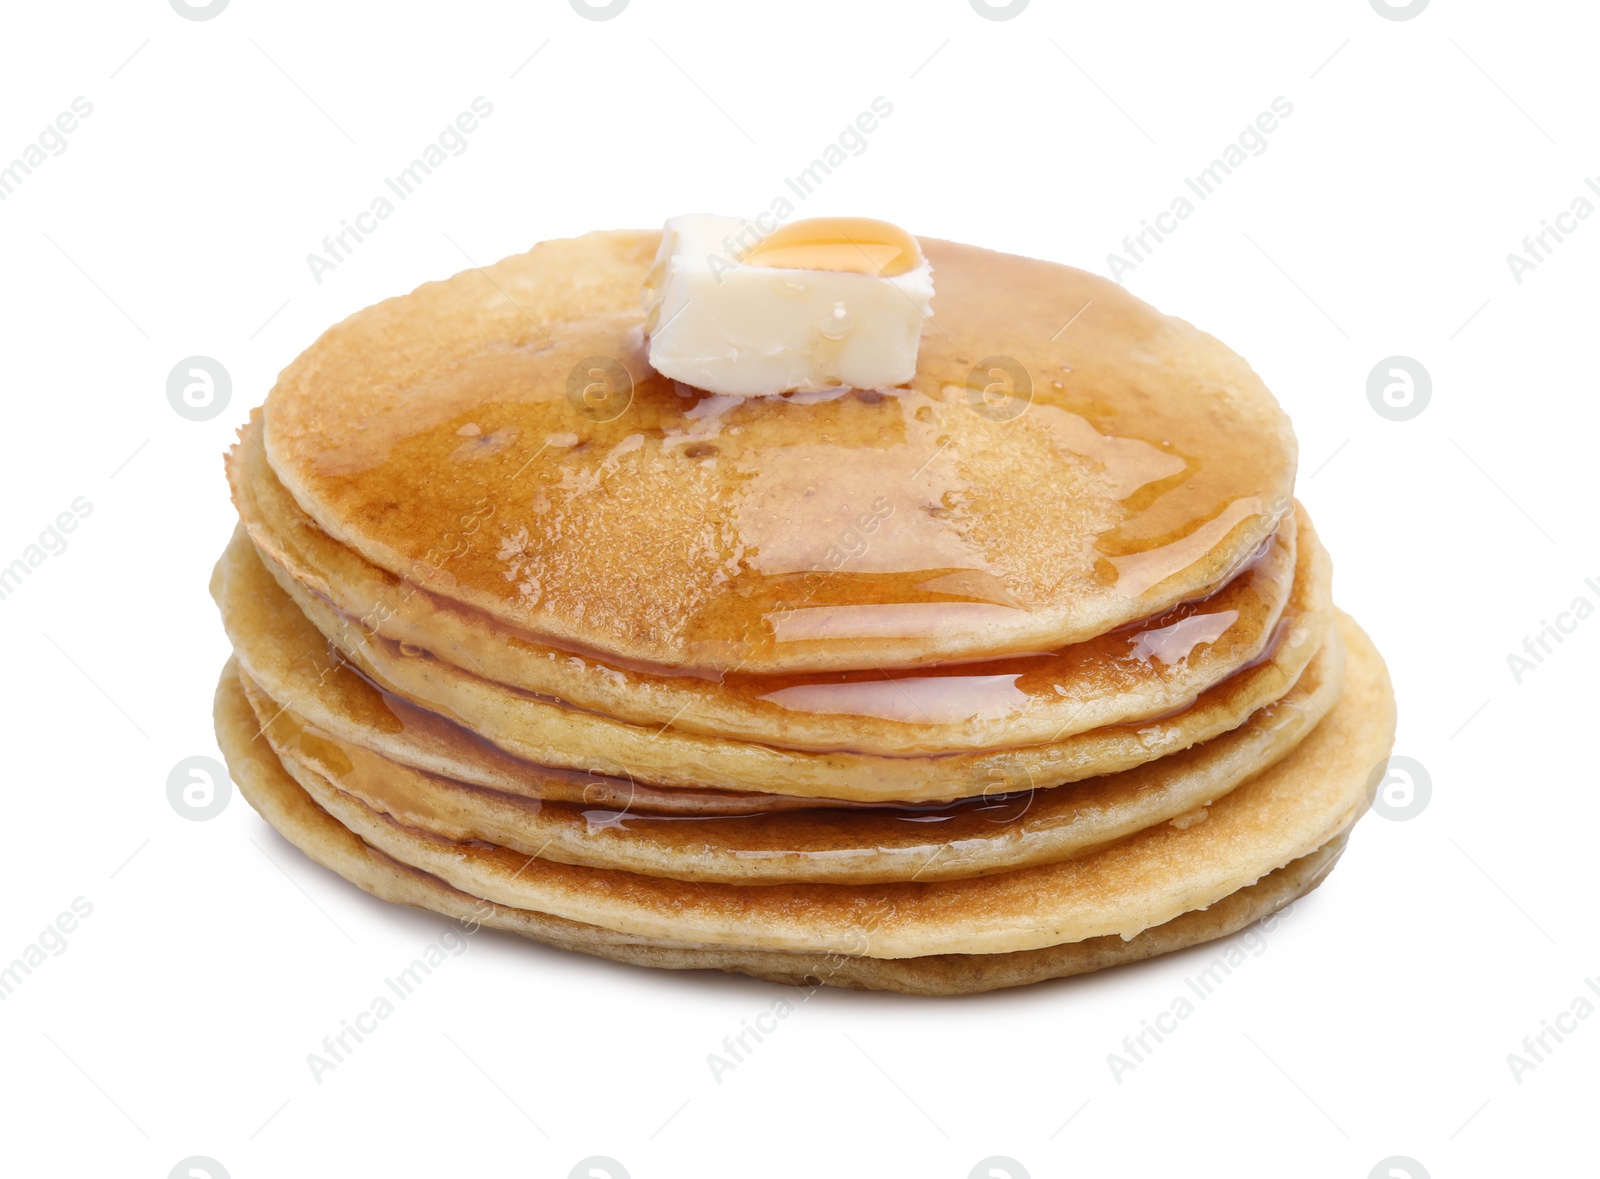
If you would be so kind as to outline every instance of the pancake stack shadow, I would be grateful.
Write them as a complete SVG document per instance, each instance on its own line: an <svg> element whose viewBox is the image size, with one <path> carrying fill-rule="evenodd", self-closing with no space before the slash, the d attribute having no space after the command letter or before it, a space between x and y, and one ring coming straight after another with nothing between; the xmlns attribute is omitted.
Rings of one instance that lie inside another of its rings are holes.
<svg viewBox="0 0 1600 1179"><path fill-rule="evenodd" d="M1225 936L1285 906L1323 881L1367 805L1393 739L1394 701L1383 662L1363 632L1332 605L1330 562L1301 506L1261 514L1227 534L1235 556L1208 581L1061 646L898 666L864 654L855 664L775 669L730 656L656 665L596 630L586 644L528 627L453 588L445 560L424 575L357 542L377 529L323 508L333 499L268 444L275 399L242 430L227 467L240 522L211 583L234 653L216 689L216 731L240 790L266 820L313 859L376 896L621 962L675 969L720 969L777 981L932 994L972 993L1098 970ZM481 537L520 586L514 533Z"/></svg>

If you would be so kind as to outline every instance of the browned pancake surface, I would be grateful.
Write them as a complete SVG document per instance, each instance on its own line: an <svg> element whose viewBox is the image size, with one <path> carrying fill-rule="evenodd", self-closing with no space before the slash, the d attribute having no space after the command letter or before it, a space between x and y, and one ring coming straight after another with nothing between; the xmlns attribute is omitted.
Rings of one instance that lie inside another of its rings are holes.
<svg viewBox="0 0 1600 1179"><path fill-rule="evenodd" d="M531 633L652 664L764 672L885 667L1057 648L1155 614L1218 583L1255 548L1289 506L1297 450L1286 418L1249 366L1216 340L1139 302L1113 282L1064 266L927 240L938 293L910 388L749 399L710 396L653 376L644 360L638 293L659 234L609 231L556 242L374 306L332 328L285 371L265 406L266 450L280 479L324 530L377 564L441 595L469 603ZM596 404L583 390L620 364L632 393Z"/></svg>
<svg viewBox="0 0 1600 1179"><path fill-rule="evenodd" d="M935 753L1028 744L1175 711L1256 658L1270 641L1291 593L1303 508L1283 522L1242 571L1204 597L1126 627L1055 651L927 668L756 675L739 671L715 675L675 674L549 644L472 607L433 594L371 563L324 533L299 507L265 462L258 413L242 433L227 465L236 505L253 541L280 581L290 578L331 603L348 625L415 648L485 678L635 724L665 726L720 737L818 750L847 748L877 754Z"/></svg>
<svg viewBox="0 0 1600 1179"><path fill-rule="evenodd" d="M674 788L767 793L861 802L928 802L1053 786L1150 762L1238 727L1253 711L1288 692L1322 643L1332 619L1327 556L1307 529L1299 546L1299 568L1278 639L1265 659L1205 691L1191 706L1167 717L1068 735L1054 742L1008 749L888 757L845 750L817 752L711 737L674 728L636 726L511 689L352 626L325 601L288 577L276 581L241 529L219 562L212 589L240 662L272 697L306 715L301 699L316 691L334 658L329 644L379 688L457 723L504 752L534 763Z"/></svg>

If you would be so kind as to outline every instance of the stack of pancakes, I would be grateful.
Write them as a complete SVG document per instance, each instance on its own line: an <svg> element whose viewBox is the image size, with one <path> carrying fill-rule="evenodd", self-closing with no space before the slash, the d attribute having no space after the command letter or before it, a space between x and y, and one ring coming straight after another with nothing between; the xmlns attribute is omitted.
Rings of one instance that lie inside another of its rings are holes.
<svg viewBox="0 0 1600 1179"><path fill-rule="evenodd" d="M619 961L908 992L967 993L1095 970L1229 934L1314 888L1332 867L1388 756L1395 718L1388 676L1367 637L1331 604L1329 559L1292 494L1296 446L1286 418L1247 364L1213 339L1076 269L927 241L939 293L910 387L749 398L715 396L657 377L646 364L637 296L659 236L625 231L556 242L370 308L332 329L288 368L231 453L227 470L241 521L211 586L235 652L217 689L217 732L240 789L266 820L313 858L372 894Z"/></svg>

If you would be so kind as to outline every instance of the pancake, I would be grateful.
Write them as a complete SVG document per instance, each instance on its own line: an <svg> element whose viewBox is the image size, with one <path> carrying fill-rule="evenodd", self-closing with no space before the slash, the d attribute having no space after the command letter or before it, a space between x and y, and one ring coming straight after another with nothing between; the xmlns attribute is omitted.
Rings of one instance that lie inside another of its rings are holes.
<svg viewBox="0 0 1600 1179"><path fill-rule="evenodd" d="M275 628L281 643L258 643L253 666L274 698L275 708L292 709L301 720L336 738L379 753L385 758L457 780L519 797L651 813L737 815L816 807L814 799L681 787L663 789L641 782L584 771L538 765L516 758L443 717L382 690L335 653L305 617L280 597L275 601L257 601L250 617L263 628ZM868 807L881 804L834 802L831 806ZM220 591L214 575L213 593Z"/></svg>
<svg viewBox="0 0 1600 1179"><path fill-rule="evenodd" d="M1287 754L1322 719L1339 695L1343 679L1343 644L1335 634L1284 698L1261 708L1242 726L1211 741L1134 769L1056 789L982 798L952 806L862 811L819 809L726 817L712 815L670 816L526 799L471 786L401 764L327 734L280 706L241 673L241 681L264 734L287 771L303 784L312 776L400 824L454 841L477 841L557 861L676 879L733 883L794 882L866 883L964 878L1069 858L1158 824L1203 821L1205 806Z"/></svg>
<svg viewBox="0 0 1600 1179"><path fill-rule="evenodd" d="M930 802L1054 785L1137 766L1209 739L1240 725L1251 712L1286 693L1324 640L1332 614L1327 557L1307 525L1298 545L1296 581L1271 655L1202 694L1192 706L1168 718L1075 734L1057 742L1014 749L927 756L886 757L846 751L819 753L711 738L666 727L647 729L523 694L342 624L336 611L291 580L276 582L240 529L213 575L213 590L237 656L250 675L277 701L304 714L295 699L309 676L329 662L328 641L383 690L442 714L516 757L542 765L591 771L666 787L693 787L857 801Z"/></svg>
<svg viewBox="0 0 1600 1179"><path fill-rule="evenodd" d="M242 795L267 822L308 857L378 898L446 915L470 931L485 927L509 931L548 945L626 963L664 969L712 969L805 987L825 985L932 995L970 994L1079 974L1136 961L1229 935L1279 910L1318 885L1337 860L1345 841L1343 835L1205 909L1189 912L1126 940L1112 935L1035 950L983 955L941 955L899 959L719 947L699 948L653 942L534 911L493 904L453 888L438 878L402 864L360 840L315 804L278 763L264 742L254 740L255 720L230 664L220 680L216 701L217 733Z"/></svg>
<svg viewBox="0 0 1600 1179"><path fill-rule="evenodd" d="M1133 625L1050 653L894 673L884 669L785 676L664 674L648 667L618 665L589 653L551 646L478 610L438 597L379 568L320 530L273 475L260 444L262 419L256 413L229 457L228 471L236 505L253 542L280 582L290 577L343 615L342 625L414 647L486 679L638 725L661 726L725 738L814 750L846 748L876 754L935 753L1045 742L1111 724L1128 723L1178 710L1262 654L1282 614L1293 582L1298 521L1291 513L1243 570L1209 595Z"/></svg>
<svg viewBox="0 0 1600 1179"><path fill-rule="evenodd" d="M553 243L363 310L330 330L285 370L266 403L264 445L273 470L318 527L380 568L550 642L651 665L766 674L903 667L1057 649L1151 617L1224 583L1289 509L1297 451L1289 423L1256 374L1219 341L1140 302L1113 282L1069 267L925 240L939 292L910 387L747 398L708 395L656 376L644 362L638 295L660 234L611 231ZM581 397L589 372L616 362L630 373L614 416Z"/></svg>
<svg viewBox="0 0 1600 1179"><path fill-rule="evenodd" d="M800 884L739 885L685 882L530 858L493 845L449 841L396 823L310 773L300 783L317 804L368 845L459 890L511 908L529 909L639 937L686 944L901 958L943 954L988 954L1040 948L1110 935L1127 938L1218 901L1341 836L1366 808L1393 740L1394 699L1383 661L1358 627L1342 615L1338 622L1349 655L1344 690L1328 716L1284 758L1215 802L1205 819L1182 827L1163 823L1079 858L970 879L866 885ZM252 743L266 757L265 742Z"/></svg>
<svg viewBox="0 0 1600 1179"><path fill-rule="evenodd" d="M373 894L621 962L739 972L781 981L956 995L1081 973L1225 936L1317 887L1370 802L1394 735L1394 700L1385 665L1359 627L1332 606L1330 562L1293 491L1297 447L1283 411L1243 360L1212 338L1082 271L945 242L921 242L939 289L909 384L749 397L715 395L662 377L649 366L639 296L661 235L623 231L555 242L366 309L329 330L284 371L226 460L239 525L211 580L234 654L217 689L218 740L246 799L304 852ZM799 273L764 284L805 333L860 330L842 301L816 327L790 296L823 289ZM706 349L746 345L709 322Z"/></svg>

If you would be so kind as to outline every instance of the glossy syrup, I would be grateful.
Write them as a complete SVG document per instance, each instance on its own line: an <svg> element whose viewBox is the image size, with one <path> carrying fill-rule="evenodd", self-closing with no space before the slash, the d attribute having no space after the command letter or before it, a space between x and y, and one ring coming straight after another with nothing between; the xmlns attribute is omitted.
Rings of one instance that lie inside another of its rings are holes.
<svg viewBox="0 0 1600 1179"><path fill-rule="evenodd" d="M742 260L749 266L842 272L890 278L913 270L923 262L921 248L915 238L892 223L866 218L814 218L788 223L763 239Z"/></svg>
<svg viewBox="0 0 1600 1179"><path fill-rule="evenodd" d="M1194 659L1210 657L1238 667L1236 652L1271 643L1264 633L1281 618L1295 578L1289 545L1292 521L1267 538L1237 574L1212 592L1096 638L1048 652L1025 652L990 660L956 660L900 671L881 669L777 675L686 668L669 671L567 646L564 656L582 663L585 673L640 681L687 676L716 683L720 698L754 714L764 705L786 712L826 715L847 721L868 718L911 725L958 725L975 720L1000 720L1044 703L1097 697L1167 679ZM384 642L368 624L341 611L329 598L315 595L357 640ZM505 690L546 703L575 709L572 703L507 686ZM391 644L405 657L432 658L423 648L403 642Z"/></svg>
<svg viewBox="0 0 1600 1179"><path fill-rule="evenodd" d="M404 577L483 607L539 635L663 667L779 672L807 667L874 670L1040 649L1039 635L1100 631L1136 620L1226 580L1286 510L1294 456L1270 400L1212 397L1215 387L1248 380L1224 357L1185 367L1173 351L1200 348L1197 338L1092 275L963 247L924 242L936 276L935 314L924 334L918 376L909 387L758 398L721 398L656 377L645 364L635 289L615 293L617 310L537 328L523 321L348 409L330 391L317 406L326 439L289 473L343 533ZM1013 362L1027 393L1015 415L968 381L973 371L1007 372ZM628 387L613 401L570 395L570 374L614 373ZM982 686L997 701L1021 683Z"/></svg>

